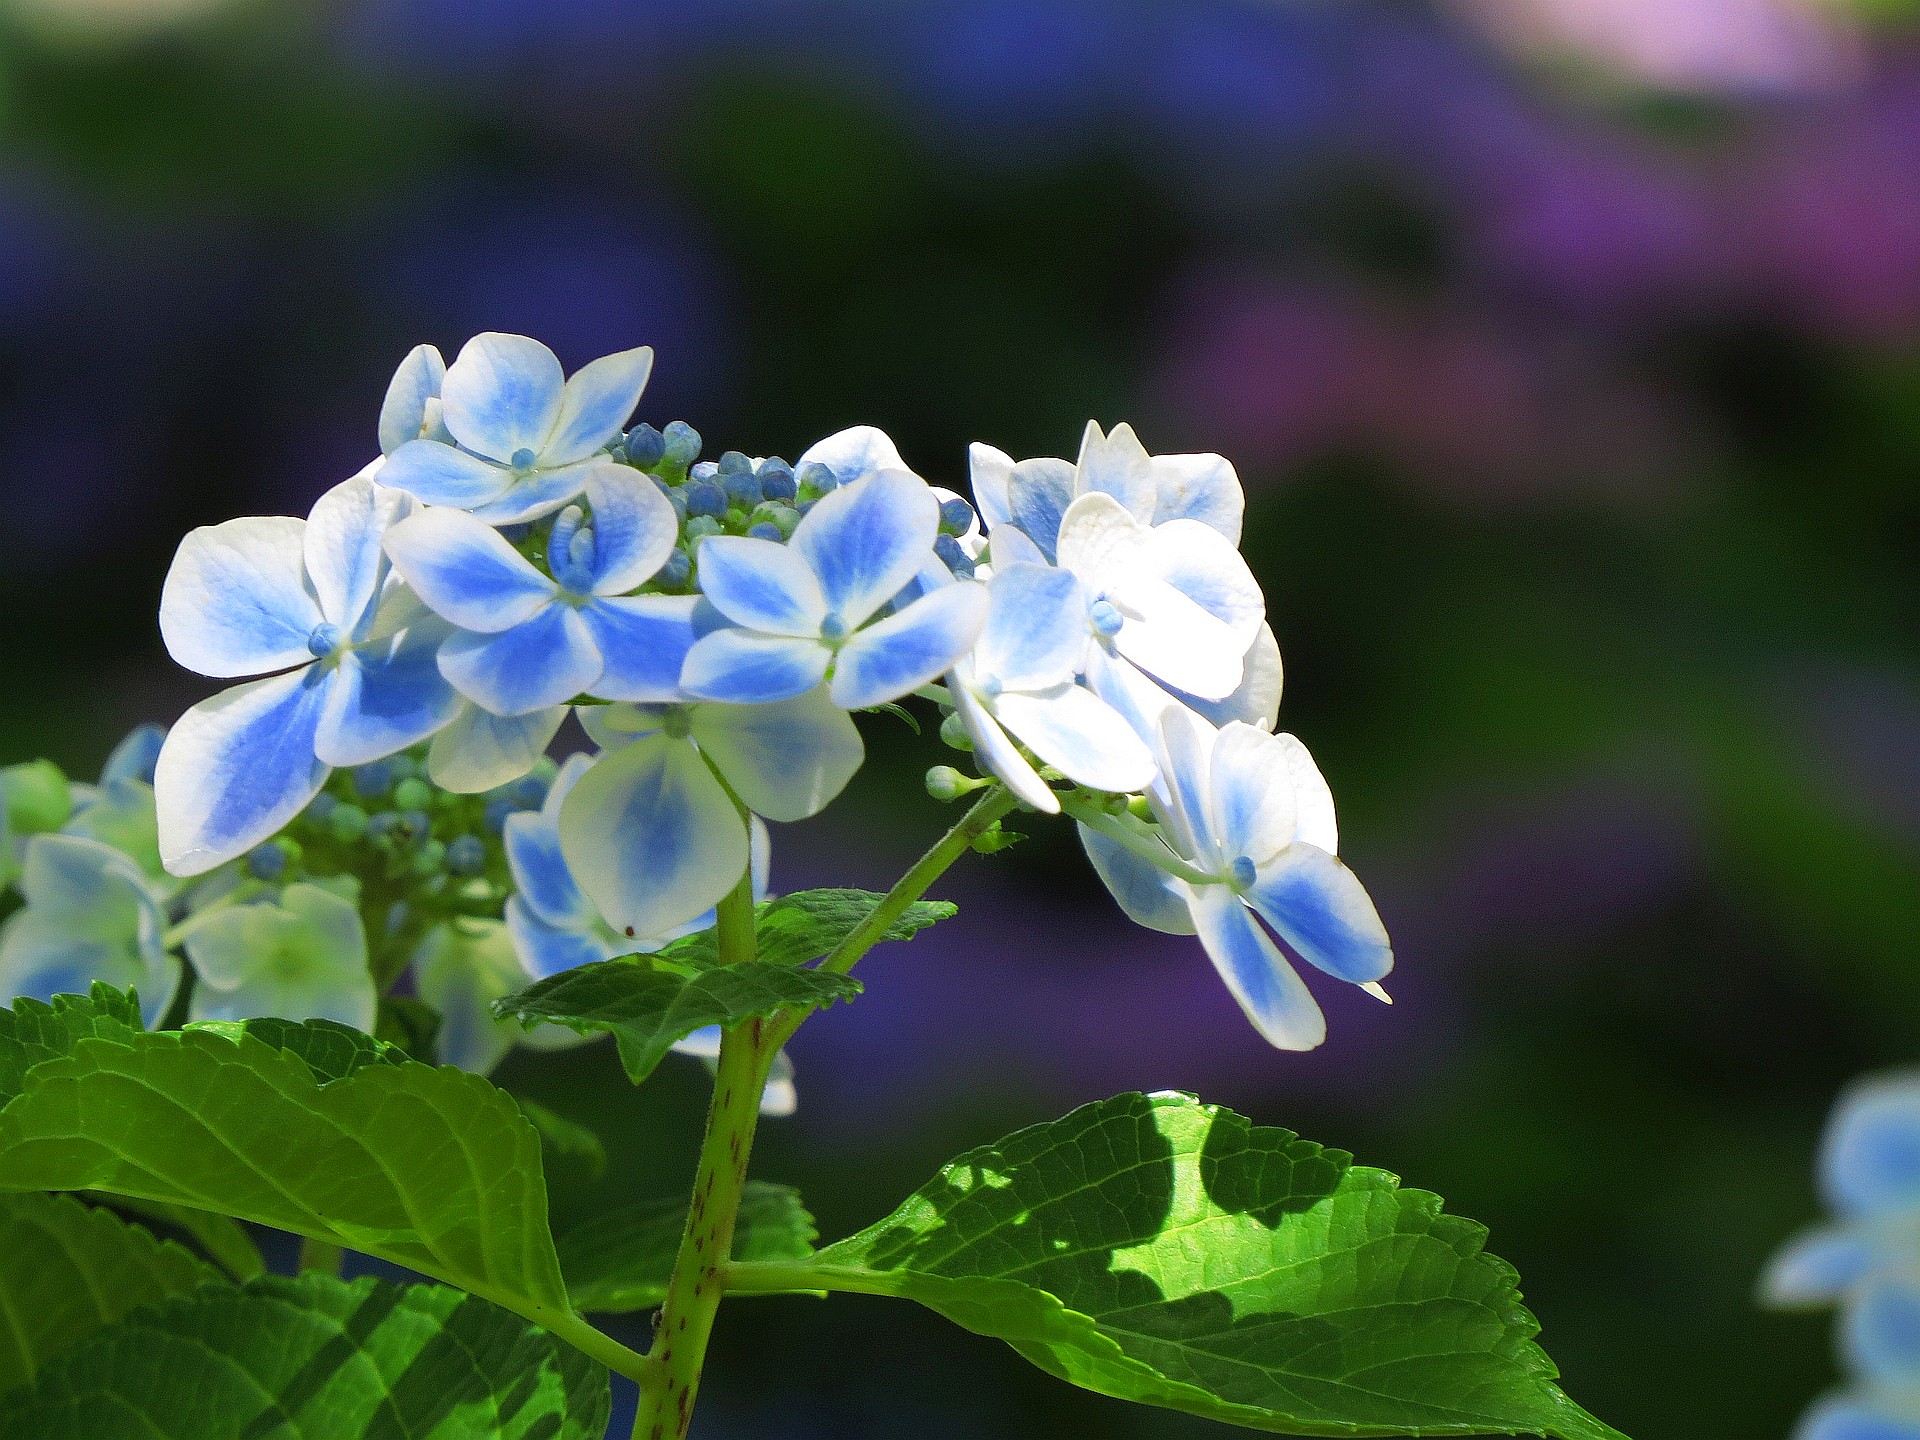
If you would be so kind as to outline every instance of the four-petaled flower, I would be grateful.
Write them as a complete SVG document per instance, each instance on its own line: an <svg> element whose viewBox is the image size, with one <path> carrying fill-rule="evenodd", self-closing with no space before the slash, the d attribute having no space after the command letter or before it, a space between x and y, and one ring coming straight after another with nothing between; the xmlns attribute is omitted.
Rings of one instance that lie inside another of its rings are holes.
<svg viewBox="0 0 1920 1440"><path fill-rule="evenodd" d="M567 379L551 349L527 337L489 331L469 340L453 363L438 374L438 352L415 350L397 373L382 414L382 443L403 439L410 423L422 438L402 440L374 473L380 484L410 492L427 503L469 511L491 525L515 524L549 514L582 493L592 461L617 437L636 406L652 367L652 349L642 347L594 360ZM434 399L448 440L432 438Z"/></svg>
<svg viewBox="0 0 1920 1440"><path fill-rule="evenodd" d="M730 624L699 637L687 654L680 684L692 695L711 700L751 704L785 700L813 690L832 669L828 693L843 710L863 709L897 699L943 674L971 647L986 617L987 593L973 582L939 586L881 619L879 613L934 561L933 546L939 530L939 502L923 481L905 470L879 470L843 485L817 502L784 543L751 537L713 536L701 542L697 557L701 593Z"/></svg>
<svg viewBox="0 0 1920 1440"><path fill-rule="evenodd" d="M194 917L186 926L185 949L198 977L190 1005L192 1019L230 1021L268 1015L292 1020L325 1019L371 1031L378 999L368 967L367 938L357 905L318 885L301 882L287 885L276 900L235 904Z"/></svg>
<svg viewBox="0 0 1920 1440"><path fill-rule="evenodd" d="M418 743L452 719L459 699L434 662L447 628L393 575L381 545L389 527L416 508L412 498L357 476L323 495L306 520L283 517L246 518L192 531L182 542L164 586L160 615L163 638L176 661L202 674L221 678L272 675L225 691L191 708L170 730L154 771L161 859L174 876L194 876L240 855L275 833L311 801L333 767L368 763Z"/></svg>
<svg viewBox="0 0 1920 1440"><path fill-rule="evenodd" d="M1131 919L1167 933L1198 935L1208 955L1257 1029L1278 1049L1311 1050L1325 1039L1325 1018L1305 984L1259 921L1269 924L1291 951L1324 972L1384 996L1377 984L1393 967L1386 931L1359 880L1337 859L1337 832L1331 793L1303 744L1237 722L1217 731L1185 710L1171 710L1162 717L1158 778L1148 796L1159 824L1157 835L1140 835L1115 818L1111 829L1081 825L1082 839L1096 870Z"/></svg>

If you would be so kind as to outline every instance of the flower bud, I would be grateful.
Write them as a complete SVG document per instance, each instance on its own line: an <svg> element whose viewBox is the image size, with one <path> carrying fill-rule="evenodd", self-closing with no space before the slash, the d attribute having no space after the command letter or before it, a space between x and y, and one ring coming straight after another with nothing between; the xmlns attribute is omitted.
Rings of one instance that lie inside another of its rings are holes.
<svg viewBox="0 0 1920 1440"><path fill-rule="evenodd" d="M658 466L667 453L667 441L661 432L649 424L641 424L628 431L625 438L625 450L630 463L643 470L651 470Z"/></svg>
<svg viewBox="0 0 1920 1440"><path fill-rule="evenodd" d="M940 532L945 535L958 537L965 534L972 526L975 518L973 508L966 500L956 497L942 502L940 509Z"/></svg>
<svg viewBox="0 0 1920 1440"><path fill-rule="evenodd" d="M954 749L970 752L974 749L973 741L958 713L954 712L946 715L941 724L939 734L943 743Z"/></svg>
<svg viewBox="0 0 1920 1440"><path fill-rule="evenodd" d="M445 846L445 866L449 873L457 876L468 877L482 873L486 864L487 855L485 843L477 836L466 834L457 837Z"/></svg>
<svg viewBox="0 0 1920 1440"><path fill-rule="evenodd" d="M285 851L277 844L269 842L257 847L248 853L245 863L248 874L258 880L270 882L279 878L286 871L288 858Z"/></svg>
<svg viewBox="0 0 1920 1440"><path fill-rule="evenodd" d="M348 803L340 803L329 814L326 825L333 838L344 844L349 844L360 839L367 833L370 823L368 812L359 805Z"/></svg>
<svg viewBox="0 0 1920 1440"><path fill-rule="evenodd" d="M930 768L925 774L925 786L931 797L944 803L955 801L973 790L980 788L984 782L972 779L953 767L943 765Z"/></svg>
<svg viewBox="0 0 1920 1440"><path fill-rule="evenodd" d="M393 803L401 810L415 812L423 811L431 803L433 792L430 786L417 778L409 778L396 785L393 794Z"/></svg>
<svg viewBox="0 0 1920 1440"><path fill-rule="evenodd" d="M662 433L664 444L662 460L675 469L683 472L698 459L703 443L699 433L683 421L676 420L668 424Z"/></svg>
<svg viewBox="0 0 1920 1440"><path fill-rule="evenodd" d="M797 493L797 481L793 470L786 462L778 457L771 457L760 464L756 471L763 496L770 501L792 501Z"/></svg>

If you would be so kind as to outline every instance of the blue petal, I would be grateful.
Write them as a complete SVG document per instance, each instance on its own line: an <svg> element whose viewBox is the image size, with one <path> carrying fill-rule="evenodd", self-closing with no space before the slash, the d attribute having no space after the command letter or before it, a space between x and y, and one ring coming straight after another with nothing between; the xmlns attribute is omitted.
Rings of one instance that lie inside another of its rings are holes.
<svg viewBox="0 0 1920 1440"><path fill-rule="evenodd" d="M558 360L546 346L525 336L488 332L470 339L447 371L442 384L443 417L449 431L465 449L504 463L524 449L537 457L551 435L561 410L564 375Z"/></svg>
<svg viewBox="0 0 1920 1440"><path fill-rule="evenodd" d="M1079 579L1073 573L1044 566L1015 564L996 568L990 583L991 610L975 656L976 673L997 679L1005 689L1015 690L1040 689L1072 679L1083 669L1089 645L1087 614L1089 600Z"/></svg>
<svg viewBox="0 0 1920 1440"><path fill-rule="evenodd" d="M790 699L814 688L824 676L831 653L820 641L759 634L748 630L724 628L702 636L688 651L679 683L688 694L709 700L754 704Z"/></svg>
<svg viewBox="0 0 1920 1440"><path fill-rule="evenodd" d="M329 489L312 507L303 539L303 554L307 577L326 619L354 638L365 634L389 568L382 543L391 526L417 508L414 500L404 492L379 486L362 476Z"/></svg>
<svg viewBox="0 0 1920 1440"><path fill-rule="evenodd" d="M1125 914L1143 927L1164 933L1185 935L1195 933L1195 925L1186 900L1184 885L1164 870L1105 835L1080 824L1079 833L1084 848L1096 872Z"/></svg>
<svg viewBox="0 0 1920 1440"><path fill-rule="evenodd" d="M848 428L816 442L799 457L796 465L818 463L827 466L843 485L874 471L886 469L907 469L892 439L876 427L862 425Z"/></svg>
<svg viewBox="0 0 1920 1440"><path fill-rule="evenodd" d="M788 543L805 560L818 579L827 609L851 629L862 624L901 591L929 558L939 528L939 501L923 480L903 470L882 470L837 489L818 501L796 528Z"/></svg>
<svg viewBox="0 0 1920 1440"><path fill-rule="evenodd" d="M683 698L679 680L689 651L696 640L697 596L644 595L593 600L579 611L603 657L605 668L590 690L599 698L640 703L667 703Z"/></svg>
<svg viewBox="0 0 1920 1440"><path fill-rule="evenodd" d="M621 432L638 403L652 369L653 353L650 347L640 347L600 358L579 369L564 385L558 419L539 457L542 466L562 465L586 458L601 450Z"/></svg>
<svg viewBox="0 0 1920 1440"><path fill-rule="evenodd" d="M1770 1260L1759 1285L1762 1303L1781 1308L1829 1304L1872 1272L1884 1260L1881 1250L1860 1233L1823 1228L1806 1234L1789 1243Z"/></svg>
<svg viewBox="0 0 1920 1440"><path fill-rule="evenodd" d="M506 900L505 922L523 967L536 980L583 965L605 960L621 952L604 940L583 930L557 927L540 918L516 895Z"/></svg>
<svg viewBox="0 0 1920 1440"><path fill-rule="evenodd" d="M453 510L437 508L418 513L396 525L386 536L386 549L401 577L435 613L468 631L492 634L525 622L554 600L558 588L485 522Z"/></svg>
<svg viewBox="0 0 1920 1440"><path fill-rule="evenodd" d="M1920 1206L1920 1075L1906 1074L1871 1080L1854 1086L1838 1106L1823 1141L1820 1160L1821 1182L1833 1209L1846 1216L1871 1216Z"/></svg>
<svg viewBox="0 0 1920 1440"><path fill-rule="evenodd" d="M1049 563L1055 561L1061 520L1075 496L1075 468L1063 460L1042 458L1023 461L1015 465L1008 481L1007 501L1013 524L1043 553Z"/></svg>
<svg viewBox="0 0 1920 1440"><path fill-rule="evenodd" d="M1340 860L1315 846L1296 842L1260 868L1248 898L1294 952L1324 972L1355 984L1375 983L1392 970L1392 951L1385 928L1360 882Z"/></svg>
<svg viewBox="0 0 1920 1440"><path fill-rule="evenodd" d="M679 523L672 504L652 479L624 466L607 463L589 467L585 488L591 506L594 547L592 571L594 593L612 596L636 589L659 570L677 543Z"/></svg>
<svg viewBox="0 0 1920 1440"><path fill-rule="evenodd" d="M1231 463L1215 453L1155 456L1151 459L1156 491L1153 523L1160 524L1178 518L1190 518L1210 527L1237 545L1240 540L1245 502L1242 488Z"/></svg>
<svg viewBox="0 0 1920 1440"><path fill-rule="evenodd" d="M1792 1440L1920 1440L1920 1413L1895 1413L1869 1396L1840 1395L1822 1401L1805 1415L1793 1432Z"/></svg>
<svg viewBox="0 0 1920 1440"><path fill-rule="evenodd" d="M373 476L379 485L404 491L430 504L469 510L499 498L512 488L515 479L511 470L436 440L422 439L408 442L390 454Z"/></svg>
<svg viewBox="0 0 1920 1440"><path fill-rule="evenodd" d="M966 580L925 595L897 613L856 633L838 652L831 689L834 702L847 710L860 709L896 700L947 672L971 649L985 623L990 603L986 586Z"/></svg>
<svg viewBox="0 0 1920 1440"><path fill-rule="evenodd" d="M163 586L159 625L169 653L180 664L201 674L223 678L259 674L300 664L312 658L308 639L325 617L307 587L302 552L305 522L288 517L251 517L191 531L180 544Z"/></svg>
<svg viewBox="0 0 1920 1440"><path fill-rule="evenodd" d="M378 423L378 437L382 452L387 455L422 435L428 400L438 398L447 367L436 346L422 344L411 351L396 370L385 395Z"/></svg>
<svg viewBox="0 0 1920 1440"><path fill-rule="evenodd" d="M803 555L779 542L751 537L711 536L700 543L697 554L700 589L709 602L736 625L767 634L795 637L817 637L828 607L820 584Z"/></svg>
<svg viewBox="0 0 1920 1440"><path fill-rule="evenodd" d="M517 478L494 499L469 507L472 516L491 526L508 526L532 521L557 511L580 496L589 478L602 462L591 460L557 468L533 470L523 478Z"/></svg>
<svg viewBox="0 0 1920 1440"><path fill-rule="evenodd" d="M1326 1039L1325 1017L1302 980L1232 890L1224 885L1190 886L1190 911L1203 947L1229 989L1260 1033L1277 1048L1298 1051L1314 1049Z"/></svg>
<svg viewBox="0 0 1920 1440"><path fill-rule="evenodd" d="M1014 464L1010 457L995 447L979 442L969 445L970 483L974 505L983 523L990 530L1010 522L1009 483Z"/></svg>
<svg viewBox="0 0 1920 1440"><path fill-rule="evenodd" d="M153 723L143 723L132 730L112 749L99 777L100 787L105 788L124 778L151 784L157 759L167 733L166 727Z"/></svg>
<svg viewBox="0 0 1920 1440"><path fill-rule="evenodd" d="M588 689L599 677L604 663L586 623L574 608L556 602L522 624L490 636L460 631L449 637L439 650L439 670L462 695L496 714L510 717L562 704Z"/></svg>
<svg viewBox="0 0 1920 1440"><path fill-rule="evenodd" d="M246 852L274 834L309 803L332 768L317 759L313 746L330 687L329 678L317 665L304 670L231 688L193 707L171 729L156 767L155 783L161 856L168 870L176 876L198 875Z"/></svg>
<svg viewBox="0 0 1920 1440"><path fill-rule="evenodd" d="M593 911L573 877L561 850L556 814L520 812L507 817L503 833L504 848L518 895L532 913L550 926L577 929L593 917Z"/></svg>
<svg viewBox="0 0 1920 1440"><path fill-rule="evenodd" d="M449 633L446 624L423 613L423 620L385 640L364 645L341 657L315 741L316 755L332 766L361 765L388 756L428 738L453 720L462 702L439 669L436 653Z"/></svg>
<svg viewBox="0 0 1920 1440"><path fill-rule="evenodd" d="M1841 1345L1854 1372L1874 1385L1909 1387L1920 1385L1920 1287L1882 1276L1869 1281L1846 1306L1842 1317Z"/></svg>
<svg viewBox="0 0 1920 1440"><path fill-rule="evenodd" d="M783 823L816 815L836 798L864 760L864 747L856 724L818 688L794 699L766 705L699 705L693 710L692 737L743 802L755 813Z"/></svg>
<svg viewBox="0 0 1920 1440"><path fill-rule="evenodd" d="M1117 425L1109 435L1103 435L1095 422L1087 423L1076 467L1075 492L1081 494L1095 492L1111 495L1142 522L1155 523L1156 488L1150 457L1129 425Z"/></svg>

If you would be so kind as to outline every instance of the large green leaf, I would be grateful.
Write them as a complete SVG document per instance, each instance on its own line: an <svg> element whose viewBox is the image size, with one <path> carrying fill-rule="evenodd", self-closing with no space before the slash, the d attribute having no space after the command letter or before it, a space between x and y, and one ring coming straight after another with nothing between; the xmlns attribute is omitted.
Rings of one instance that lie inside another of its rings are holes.
<svg viewBox="0 0 1920 1440"><path fill-rule="evenodd" d="M495 1298L534 1318L570 1313L548 1229L539 1138L510 1096L477 1076L409 1061L367 1063L324 1085L300 1054L240 1031L204 1029L79 1040L71 1055L43 1061L26 1074L20 1094L0 1110L0 1190L90 1189L224 1213L377 1255ZM349 1046L342 1053L364 1061L371 1053Z"/></svg>
<svg viewBox="0 0 1920 1440"><path fill-rule="evenodd" d="M665 1302L668 1281L686 1223L687 1207L684 1200L661 1200L611 1211L593 1217L559 1237L558 1250L575 1306L582 1311L620 1312L650 1309ZM732 1257L737 1261L799 1261L810 1257L818 1232L797 1191L786 1186L749 1180L745 1186L732 1245Z"/></svg>
<svg viewBox="0 0 1920 1440"><path fill-rule="evenodd" d="M440 1286L401 1287L367 1278L350 1283L309 1273L296 1279L266 1276L241 1289L213 1289L139 1310L53 1359L34 1386L0 1400L0 1434L44 1440L476 1440L603 1440L610 1406L605 1370L486 1301Z"/></svg>
<svg viewBox="0 0 1920 1440"><path fill-rule="evenodd" d="M120 1195L108 1196L94 1193L89 1198L108 1205L117 1212L178 1230L196 1244L233 1279L243 1283L265 1272L266 1265L255 1240L242 1226L226 1216L209 1211Z"/></svg>
<svg viewBox="0 0 1920 1440"><path fill-rule="evenodd" d="M159 1240L144 1229L65 1195L0 1195L0 1395L27 1384L49 1358L142 1305L220 1282L221 1275L177 1245ZM37 1432L0 1428L0 1434L26 1436Z"/></svg>
<svg viewBox="0 0 1920 1440"><path fill-rule="evenodd" d="M236 1039L243 1034L300 1057L322 1084L343 1078L366 1066L375 1064L404 1065L411 1057L401 1048L347 1025L325 1020L292 1021L272 1017L232 1021L201 1022L187 1026L188 1030L203 1030Z"/></svg>
<svg viewBox="0 0 1920 1440"><path fill-rule="evenodd" d="M124 1039L143 1029L136 1000L102 984L95 984L88 997L57 995L51 1005L23 997L14 1000L10 1009L0 1009L0 1104L19 1094L26 1072L39 1062L68 1054L79 1040L90 1036Z"/></svg>
<svg viewBox="0 0 1920 1440"><path fill-rule="evenodd" d="M1334 1436L1541 1434L1568 1440L1621 1440L1562 1393L1509 1265L1483 1251L1484 1227L1442 1212L1440 1200L1334 1152L1181 1095L1128 1095L1091 1105L960 1157L885 1220L799 1264L743 1268L736 1288L844 1289L916 1299L972 1330L1004 1339L1042 1368L1091 1390L1269 1431Z"/></svg>

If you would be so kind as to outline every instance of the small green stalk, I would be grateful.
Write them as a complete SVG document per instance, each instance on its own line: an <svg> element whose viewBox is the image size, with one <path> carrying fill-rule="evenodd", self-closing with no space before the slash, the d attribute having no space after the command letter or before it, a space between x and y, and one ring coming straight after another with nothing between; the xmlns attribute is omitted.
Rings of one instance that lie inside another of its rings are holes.
<svg viewBox="0 0 1920 1440"><path fill-rule="evenodd" d="M722 1292L721 1272L729 1257L761 1100L773 1050L762 1045L762 1022L754 1021L724 1032L713 1092L687 1223L657 1323L656 1341L648 1359L659 1367L657 1384L643 1387L633 1433L636 1440L679 1440L687 1434L705 1355ZM717 909L719 956L726 965L753 960L756 950L754 907L750 876L745 876Z"/></svg>

